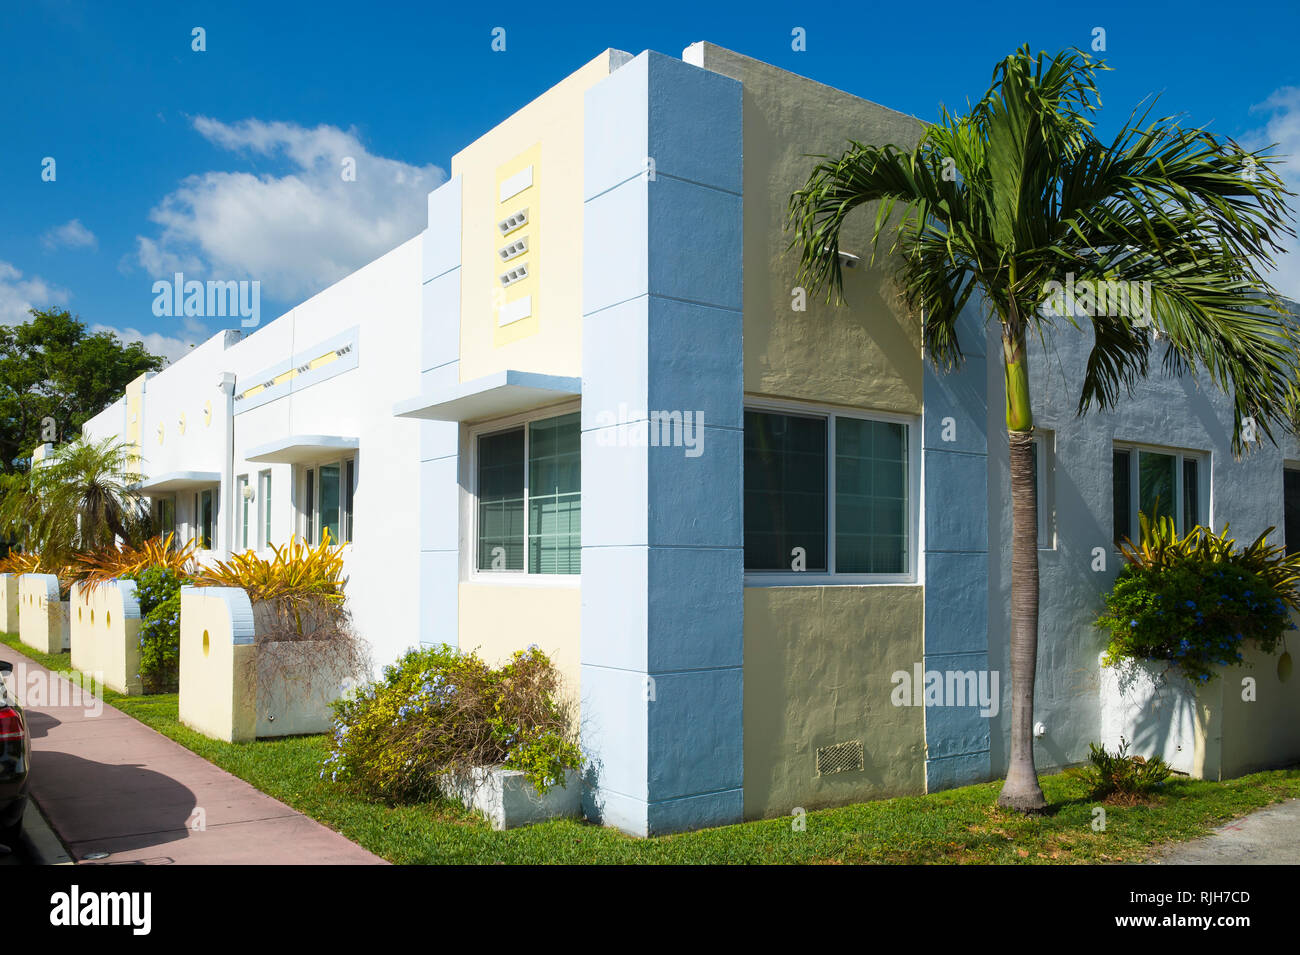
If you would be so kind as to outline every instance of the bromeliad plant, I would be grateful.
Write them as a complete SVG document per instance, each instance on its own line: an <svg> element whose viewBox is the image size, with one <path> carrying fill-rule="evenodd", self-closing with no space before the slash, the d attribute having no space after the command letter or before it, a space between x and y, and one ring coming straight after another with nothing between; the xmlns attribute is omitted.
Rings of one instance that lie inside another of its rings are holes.
<svg viewBox="0 0 1300 955"><path fill-rule="evenodd" d="M196 560L197 542L192 540L183 545L176 545L173 533L165 536L149 538L138 546L107 547L77 556L74 563L79 579L90 587L114 579L135 578L147 569L165 568L186 583L194 579L198 569Z"/></svg>
<svg viewBox="0 0 1300 955"><path fill-rule="evenodd" d="M1114 753L1109 752L1103 744L1090 744L1090 766L1068 769L1066 774L1088 785L1090 798L1130 805L1139 802L1156 790L1173 774L1174 770L1160 757L1145 758L1141 756L1128 754L1129 742L1122 738Z"/></svg>
<svg viewBox="0 0 1300 955"><path fill-rule="evenodd" d="M1141 543L1124 540L1120 547L1126 561L1105 601L1105 609L1095 623L1111 635L1103 661L1110 666L1129 659L1164 662L1198 684L1212 680L1222 667L1243 663L1245 646L1254 646L1270 654L1293 626L1289 614L1300 609L1300 555L1287 555L1284 548L1266 542L1271 527L1248 545L1239 549L1226 528L1217 534L1204 527L1196 527L1180 538L1170 517L1151 522L1145 514L1140 515Z"/></svg>
<svg viewBox="0 0 1300 955"><path fill-rule="evenodd" d="M1278 157L1166 118L1135 114L1108 143L1094 133L1099 63L1079 50L1036 56L1025 46L996 65L988 93L963 116L943 111L914 146L851 144L841 156L819 157L805 185L790 196L789 223L800 260L800 285L842 299L840 236L855 211L864 208L873 261L882 237L896 256L898 291L922 330L924 353L940 372L964 362L957 321L968 303L976 304L1000 334L1013 517L1010 658L1012 683L1009 770L998 804L1034 813L1046 807L1034 765L1032 725L1039 614L1037 515L1029 357L1031 336L1049 343L1064 322L1084 329L1092 342L1076 411L1114 408L1149 371L1157 333L1166 372L1202 374L1233 399L1234 449L1243 451L1242 426L1248 418L1271 439L1271 426L1289 426L1294 411L1296 350L1289 312L1267 277L1292 230ZM1074 287L1140 289L1145 293L1062 302L1061 289L1073 279Z"/></svg>
<svg viewBox="0 0 1300 955"><path fill-rule="evenodd" d="M265 558L252 551L232 555L228 561L218 561L198 574L198 584L205 585L241 587L246 590L253 601L281 600L296 603L302 601L320 601L340 605L344 602L343 546L331 546L327 529L319 545L311 546L297 538L284 547L272 545L273 559Z"/></svg>

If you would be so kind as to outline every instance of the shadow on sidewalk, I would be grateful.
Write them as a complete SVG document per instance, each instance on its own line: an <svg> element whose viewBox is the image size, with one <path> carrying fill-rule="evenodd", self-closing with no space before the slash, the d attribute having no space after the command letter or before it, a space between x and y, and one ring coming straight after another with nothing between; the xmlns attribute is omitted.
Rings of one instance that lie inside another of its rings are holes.
<svg viewBox="0 0 1300 955"><path fill-rule="evenodd" d="M197 814L196 798L189 788L168 776L138 765L102 763L61 752L38 752L33 754L30 791L63 841L78 859L95 850L118 852L163 845L188 838Z"/></svg>

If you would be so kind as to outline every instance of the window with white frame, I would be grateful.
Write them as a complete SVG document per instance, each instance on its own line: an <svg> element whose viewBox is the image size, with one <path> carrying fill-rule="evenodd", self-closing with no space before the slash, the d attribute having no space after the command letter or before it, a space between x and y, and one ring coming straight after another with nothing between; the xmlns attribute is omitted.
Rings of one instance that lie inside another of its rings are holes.
<svg viewBox="0 0 1300 955"><path fill-rule="evenodd" d="M174 535L176 530L175 499L170 497L157 498L153 503L155 520L159 534L164 538L170 535Z"/></svg>
<svg viewBox="0 0 1300 955"><path fill-rule="evenodd" d="M1116 544L1127 538L1136 540L1140 532L1139 514L1146 514L1151 521L1161 517L1172 518L1179 533L1184 534L1196 525L1207 523L1207 511L1203 486L1206 470L1204 453L1116 443L1113 449L1113 537Z"/></svg>
<svg viewBox="0 0 1300 955"><path fill-rule="evenodd" d="M354 457L303 468L302 493L299 506L300 520L304 538L313 545L321 542L327 532L331 544L349 543L353 538L354 527L353 512L355 497L356 465Z"/></svg>
<svg viewBox="0 0 1300 955"><path fill-rule="evenodd" d="M753 407L744 412L744 560L746 573L806 572L886 579L909 577L914 571L915 532L911 424L904 420L855 414Z"/></svg>
<svg viewBox="0 0 1300 955"><path fill-rule="evenodd" d="M250 533L250 524L252 513L251 489L248 475L240 475L236 482L236 504L239 516L239 536L238 541L240 549L250 549L253 545L253 540Z"/></svg>
<svg viewBox="0 0 1300 955"><path fill-rule="evenodd" d="M269 548L271 544L272 510L271 489L272 491L271 472L268 468L260 472L258 493L260 522L259 541L261 549Z"/></svg>
<svg viewBox="0 0 1300 955"><path fill-rule="evenodd" d="M194 536L200 550L211 550L214 546L215 509L214 500L214 490L206 489L194 494Z"/></svg>
<svg viewBox="0 0 1300 955"><path fill-rule="evenodd" d="M487 573L522 573L532 575L576 575L581 571L581 486L580 413L573 413L535 419L502 429L476 435L476 571Z"/></svg>

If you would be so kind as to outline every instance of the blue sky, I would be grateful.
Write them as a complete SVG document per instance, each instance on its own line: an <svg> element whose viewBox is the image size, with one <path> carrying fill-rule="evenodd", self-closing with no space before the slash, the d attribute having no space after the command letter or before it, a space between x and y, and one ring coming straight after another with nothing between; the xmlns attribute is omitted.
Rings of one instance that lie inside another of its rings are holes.
<svg viewBox="0 0 1300 955"><path fill-rule="evenodd" d="M151 284L181 266L189 278L259 278L264 322L414 234L424 226L424 194L444 179L453 153L607 47L675 54L703 38L927 120L984 92L995 60L1024 43L1046 50L1092 45L1094 27L1105 29L1102 132L1112 131L1142 98L1159 92L1164 109L1255 146L1274 141L1294 157L1287 176L1300 192L1300 4L1097 3L1060 5L1037 3L804 4L800 3L538 5L520 14L482 3L460 16L434 3L107 3L73 0L0 2L0 178L0 323L20 322L28 305L68 307L90 326L112 328L174 357L219 329L222 320L156 318ZM1291 255L1276 280L1283 291L1300 296L1300 255ZM358 182L342 183L337 156L357 158ZM506 29L506 52L491 51L492 29ZM806 29L807 51L791 50L793 28ZM206 30L206 51L191 50L193 27ZM41 181L43 158L54 157L56 180Z"/></svg>

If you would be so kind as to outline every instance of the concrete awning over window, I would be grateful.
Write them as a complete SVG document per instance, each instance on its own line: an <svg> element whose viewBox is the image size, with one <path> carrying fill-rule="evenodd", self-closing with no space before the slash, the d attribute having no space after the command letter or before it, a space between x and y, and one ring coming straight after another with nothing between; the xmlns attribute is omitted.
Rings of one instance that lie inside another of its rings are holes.
<svg viewBox="0 0 1300 955"><path fill-rule="evenodd" d="M219 472L195 471L173 471L148 478L134 486L134 489L148 496L192 490L220 485L221 476Z"/></svg>
<svg viewBox="0 0 1300 955"><path fill-rule="evenodd" d="M505 416L526 411L581 395L581 379L512 370L506 370L466 382L452 385L429 394L399 402L394 407L394 414L401 417L445 421L471 421Z"/></svg>
<svg viewBox="0 0 1300 955"><path fill-rule="evenodd" d="M359 449L359 440L356 436L317 435L291 435L249 449L244 456L246 461L258 463L280 463L295 464L306 463L344 454Z"/></svg>

